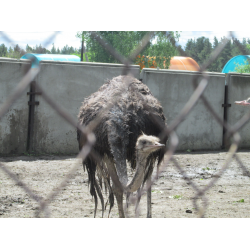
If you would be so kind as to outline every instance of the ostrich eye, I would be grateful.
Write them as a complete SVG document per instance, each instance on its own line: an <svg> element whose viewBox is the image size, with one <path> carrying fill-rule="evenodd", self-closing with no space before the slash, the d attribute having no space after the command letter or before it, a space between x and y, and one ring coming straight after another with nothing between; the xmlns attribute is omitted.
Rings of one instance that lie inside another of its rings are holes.
<svg viewBox="0 0 250 250"><path fill-rule="evenodd" d="M142 145L145 145L147 143L144 139L142 142L141 140Z"/></svg>

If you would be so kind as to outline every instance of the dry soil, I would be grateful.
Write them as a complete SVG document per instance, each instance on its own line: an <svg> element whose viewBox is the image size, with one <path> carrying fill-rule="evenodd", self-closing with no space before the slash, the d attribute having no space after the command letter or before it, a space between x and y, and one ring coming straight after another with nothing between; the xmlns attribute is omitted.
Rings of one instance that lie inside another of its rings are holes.
<svg viewBox="0 0 250 250"><path fill-rule="evenodd" d="M87 173L83 171L81 163L72 156L61 156L48 155L44 156L27 156L1 157L0 161L4 163L18 178L24 182L37 194L45 198L49 194L51 190L59 185L71 168L77 164L78 168L71 180L68 181L68 186L62 190L49 205L50 217L69 218L93 218L94 206L94 201L89 193L87 177ZM250 217L250 178L245 175L234 159L220 178L215 176L224 164L228 152L200 152L196 153L176 154L175 157L181 166L187 173L193 182L200 188L205 188L211 180L217 178L217 183L205 193L209 203L206 210L205 217L218 218L233 218L231 217L243 218ZM188 181L183 179L181 174L171 162L157 181L152 187L152 217L157 218L190 218L199 217L193 203L193 197L197 194ZM0 170L0 218L34 217L39 205L19 186L6 174ZM250 170L250 152L239 152L238 155L248 170ZM146 217L146 194L141 198L140 207L140 217ZM116 203L110 214L110 218L118 218L118 213ZM128 215L131 217L135 216L133 204L129 208ZM99 201L96 217L101 217L101 206ZM104 212L104 218L108 217L108 208ZM198 204L202 205L202 200L198 199ZM130 171L129 175L131 179L132 174Z"/></svg>

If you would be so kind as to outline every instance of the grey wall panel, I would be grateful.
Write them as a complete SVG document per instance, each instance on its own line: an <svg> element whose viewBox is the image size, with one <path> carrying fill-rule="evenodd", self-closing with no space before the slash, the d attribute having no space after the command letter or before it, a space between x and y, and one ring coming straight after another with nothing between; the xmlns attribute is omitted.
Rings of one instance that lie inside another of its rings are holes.
<svg viewBox="0 0 250 250"><path fill-rule="evenodd" d="M199 72L185 71L165 70L143 69L141 73L141 77L145 85L146 83L156 98L158 98L162 105L167 119L167 123L171 124L183 108L193 93L194 89L192 84L194 76L199 75ZM179 138L179 143L178 150L213 150L220 149L222 144L222 128L216 121L200 99L188 116L178 127L176 131ZM225 74L215 73L209 73L210 76L208 85L204 93L212 106L218 115L223 119L223 109L221 105L224 101Z"/></svg>
<svg viewBox="0 0 250 250"><path fill-rule="evenodd" d="M248 112L250 112L250 107L244 106L240 106L233 103L236 101L240 101L246 99L250 96L250 74L240 74L232 73L227 75L228 93L228 101L231 105L231 106L228 110L228 122L230 125L234 125L236 123ZM248 122L239 132L241 137L240 148L249 148L250 146L250 123Z"/></svg>
<svg viewBox="0 0 250 250"><path fill-rule="evenodd" d="M29 110L28 103L29 97L26 95L30 88L27 88L23 95L18 99L15 102L8 112L0 120L0 154L18 154L22 153L26 151L27 140L28 126L28 116ZM25 71L30 64L22 61L12 60L5 60L0 60L0 109L14 89L23 77Z"/></svg>
<svg viewBox="0 0 250 250"><path fill-rule="evenodd" d="M74 63L42 62L40 72L37 81L47 92L58 104L69 112L76 121L79 109L84 98L97 91L105 82L105 81L121 74L123 69L122 65L103 64L85 63ZM78 153L78 148L76 130L62 118L43 100L42 96L37 96L36 100L40 102L40 106L36 106L33 147L37 152L58 153ZM132 67L136 77L139 78L139 66Z"/></svg>

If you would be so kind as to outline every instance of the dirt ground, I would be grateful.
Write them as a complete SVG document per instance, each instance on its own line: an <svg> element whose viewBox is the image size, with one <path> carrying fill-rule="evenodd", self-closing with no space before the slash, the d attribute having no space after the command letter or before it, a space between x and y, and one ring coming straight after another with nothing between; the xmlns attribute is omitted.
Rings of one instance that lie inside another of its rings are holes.
<svg viewBox="0 0 250 250"><path fill-rule="evenodd" d="M87 173L83 171L81 163L72 156L58 156L48 155L46 156L32 156L0 157L0 161L2 162L33 190L37 194L45 198L52 189L58 186L70 169L76 164L79 166L72 179L68 182L68 186L62 190L49 206L52 218L93 218L94 206L94 201L89 193L87 177ZM209 203L204 217L217 218L245 218L250 217L250 178L245 176L234 159L228 168L211 189L206 193ZM172 163L171 163L152 187L152 218L193 218L199 216L193 205L193 199L195 192L187 180L184 180ZM211 181L222 166L228 153L226 152L200 152L196 153L175 154L175 157L181 166L188 174L198 187L203 188ZM38 206L37 202L32 199L11 179L6 174L0 170L0 218L34 217L36 211ZM249 171L250 153L245 151L237 154ZM146 217L146 194L141 198L140 207L140 217ZM110 214L110 218L118 218L118 213L116 203ZM101 218L101 206L99 201L96 218ZM128 213L130 217L134 217L134 207L131 205ZM108 215L108 207L104 214L105 219ZM197 202L201 205L201 199ZM132 176L131 171L128 175Z"/></svg>

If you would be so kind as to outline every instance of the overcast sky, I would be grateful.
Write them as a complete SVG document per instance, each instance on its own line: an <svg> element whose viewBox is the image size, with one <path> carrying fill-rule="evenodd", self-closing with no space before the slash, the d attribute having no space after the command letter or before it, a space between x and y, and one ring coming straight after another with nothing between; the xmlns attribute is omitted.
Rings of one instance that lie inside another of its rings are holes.
<svg viewBox="0 0 250 250"><path fill-rule="evenodd" d="M47 38L51 36L55 32L47 31L21 32L22 31L5 31L5 34L13 41L12 48L14 44L18 44L21 48L25 49L27 44L32 47L42 44L43 45ZM182 31L180 34L179 44L184 48L188 39L192 39L197 38L203 36L209 38L211 43L213 43L213 39L215 35L219 40L224 36L228 36L228 31ZM55 39L53 39L56 48L62 49L65 45L71 46L75 48L80 48L80 39L76 37L77 31L63 31L58 33ZM244 32L235 32L235 34L240 41L242 41L243 37L250 38L250 32ZM8 47L12 45L4 38L2 33L0 33L0 44L4 43ZM46 48L51 49L52 47L52 43Z"/></svg>

